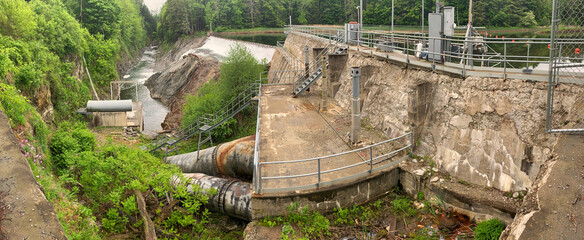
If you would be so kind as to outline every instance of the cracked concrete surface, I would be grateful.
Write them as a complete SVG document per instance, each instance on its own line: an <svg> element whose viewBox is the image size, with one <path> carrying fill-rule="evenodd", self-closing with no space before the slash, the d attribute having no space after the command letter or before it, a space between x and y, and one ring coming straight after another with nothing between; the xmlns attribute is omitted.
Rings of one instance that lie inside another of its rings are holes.
<svg viewBox="0 0 584 240"><path fill-rule="evenodd" d="M0 236L0 239L67 239L65 234L52 205L46 198L41 187L36 180L28 163L21 151L18 145L18 141L14 135L4 112L0 111L0 191L5 194L2 204L5 215L0 226L4 232L4 236Z"/></svg>
<svg viewBox="0 0 584 240"><path fill-rule="evenodd" d="M510 240L519 239L583 239L584 234L584 152L582 148L584 144L584 135L562 135L559 140L553 152L553 159L549 160L546 167L542 171L538 180L527 196L521 210L510 227L505 232L501 238Z"/></svg>

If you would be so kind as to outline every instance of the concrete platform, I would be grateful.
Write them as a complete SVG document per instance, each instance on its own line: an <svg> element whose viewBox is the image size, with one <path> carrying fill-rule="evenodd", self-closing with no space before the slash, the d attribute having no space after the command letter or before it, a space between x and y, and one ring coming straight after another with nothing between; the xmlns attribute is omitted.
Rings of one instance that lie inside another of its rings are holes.
<svg viewBox="0 0 584 240"><path fill-rule="evenodd" d="M260 159L260 163L296 160L325 156L350 151L351 149L317 111L309 100L309 96L317 93L305 93L293 99L292 85L263 85L261 90L260 129ZM318 165L317 160L298 163L291 163L262 165L261 177L285 176L307 174L318 172ZM281 179L261 179L262 189L277 189L296 188L311 185L318 183L318 175ZM364 152L346 154L321 160L321 171L324 171L363 162L363 159L369 159L369 154ZM338 179L367 171L370 167L368 163L338 171L321 174L321 182Z"/></svg>

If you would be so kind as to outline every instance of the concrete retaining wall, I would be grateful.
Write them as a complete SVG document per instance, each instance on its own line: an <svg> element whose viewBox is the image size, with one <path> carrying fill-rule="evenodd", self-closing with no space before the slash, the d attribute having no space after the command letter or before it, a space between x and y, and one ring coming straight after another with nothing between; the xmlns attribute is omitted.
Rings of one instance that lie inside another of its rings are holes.
<svg viewBox="0 0 584 240"><path fill-rule="evenodd" d="M304 194L285 193L276 195L264 196L256 194L252 195L252 219L260 219L269 216L279 216L286 215L286 208L296 202L302 207L307 206L310 211L317 210L322 213L331 212L337 207L344 208L365 203L376 199L381 196L385 195L391 189L398 184L400 171L398 167L389 170L377 173L357 182L352 182L348 184L328 187L310 193Z"/></svg>
<svg viewBox="0 0 584 240"><path fill-rule="evenodd" d="M492 187L505 191L525 190L531 186L541 166L550 156L550 151L557 141L555 136L545 134L545 112L547 83L534 81L471 77L464 79L396 65L367 53L350 51L343 67L339 67L339 62L335 62L335 71L340 71L337 84L338 90L334 95L333 102L349 112L351 95L351 79L349 75L350 67L358 66L362 68L361 86L362 116L373 127L384 132L387 137L394 137L410 130L414 131L419 143L415 154L432 158L440 168L456 177L475 184ZM296 55L301 55L305 45L313 48L324 47L326 43L315 38L295 33L290 33L284 46ZM574 92L584 91L583 86L561 86L556 89L556 99L567 99L557 103L555 110L568 112L572 111L572 96Z"/></svg>

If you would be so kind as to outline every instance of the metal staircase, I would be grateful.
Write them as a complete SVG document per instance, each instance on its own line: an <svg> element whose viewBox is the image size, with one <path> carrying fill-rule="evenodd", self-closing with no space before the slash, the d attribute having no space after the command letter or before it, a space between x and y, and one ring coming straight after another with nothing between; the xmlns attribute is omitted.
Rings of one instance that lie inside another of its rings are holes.
<svg viewBox="0 0 584 240"><path fill-rule="evenodd" d="M331 49L334 49L333 54L340 54L346 52L346 48L337 48L336 44L338 41L337 37L331 40L327 46L316 56L315 60L310 63L308 72L312 73L308 76L304 73L299 74L298 79L293 85L294 90L293 91L295 97L310 88L322 75L323 68L323 61L326 61L324 57L328 54ZM325 64L329 63L324 63Z"/></svg>
<svg viewBox="0 0 584 240"><path fill-rule="evenodd" d="M256 101L259 91L260 82L253 82L248 88L237 95L225 106L214 114L206 114L198 118L198 120L185 127L182 128L172 136L168 136L159 141L152 147L150 151L153 152L164 148L165 152L165 161L169 152L175 151L179 154L178 144L198 134L199 135L197 147L197 159L199 155L200 148L204 143L209 142L213 145L211 134L211 131L225 122L244 109L254 101Z"/></svg>

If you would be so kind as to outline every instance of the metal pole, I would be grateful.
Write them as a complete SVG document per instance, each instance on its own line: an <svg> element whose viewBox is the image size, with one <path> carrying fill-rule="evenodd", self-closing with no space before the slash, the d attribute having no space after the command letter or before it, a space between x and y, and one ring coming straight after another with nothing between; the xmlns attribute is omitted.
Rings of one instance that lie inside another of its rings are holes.
<svg viewBox="0 0 584 240"><path fill-rule="evenodd" d="M351 75L353 78L352 85L353 83L352 106L352 114L351 137L351 142L355 144L359 143L360 133L360 101L359 96L360 94L359 89L359 85L361 73L361 69L358 67L351 67Z"/></svg>
<svg viewBox="0 0 584 240"><path fill-rule="evenodd" d="M359 17L360 30L361 30L363 26L362 21L363 23L363 0L360 0L360 19Z"/></svg>
<svg viewBox="0 0 584 240"><path fill-rule="evenodd" d="M372 147L369 147L370 153L370 168L369 172L372 173L373 160Z"/></svg>
<svg viewBox="0 0 584 240"><path fill-rule="evenodd" d="M549 59L548 82L547 98L546 117L546 132L549 133L552 129L553 100L553 91L554 83L553 70L556 44L555 43L555 37L556 25L558 21L556 18L556 14L557 0L553 0L552 7L552 11L550 41L550 55Z"/></svg>
<svg viewBox="0 0 584 240"><path fill-rule="evenodd" d="M326 112L327 108L327 101L329 89L329 81L327 77L327 57L325 53L322 59L321 65L322 69L322 81L321 100L321 110Z"/></svg>
<svg viewBox="0 0 584 240"><path fill-rule="evenodd" d="M262 185L262 181L261 166L263 164L259 163L258 166L258 177L257 175L258 181L258 185L259 185L258 189L258 193L261 193Z"/></svg>
<svg viewBox="0 0 584 240"><path fill-rule="evenodd" d="M392 45L393 43L394 27L394 0L392 0L392 12L391 27L392 41Z"/></svg>
<svg viewBox="0 0 584 240"><path fill-rule="evenodd" d="M529 70L529 61L530 47L529 40L527 40L527 56L526 65L526 69Z"/></svg>
<svg viewBox="0 0 584 240"><path fill-rule="evenodd" d="M318 162L318 182L317 186L320 187L321 179L321 160L319 157Z"/></svg>
<svg viewBox="0 0 584 240"><path fill-rule="evenodd" d="M426 0L422 0L422 37L424 37L424 27L425 23L424 8L424 1Z"/></svg>
<svg viewBox="0 0 584 240"><path fill-rule="evenodd" d="M506 56L507 50L507 45L505 41L504 43L504 62L503 60L504 66L504 79L506 80L507 75L506 71L507 69L506 64L507 66L507 60Z"/></svg>
<svg viewBox="0 0 584 240"><path fill-rule="evenodd" d="M410 157L413 157L414 139L414 137L413 132L410 132Z"/></svg>

